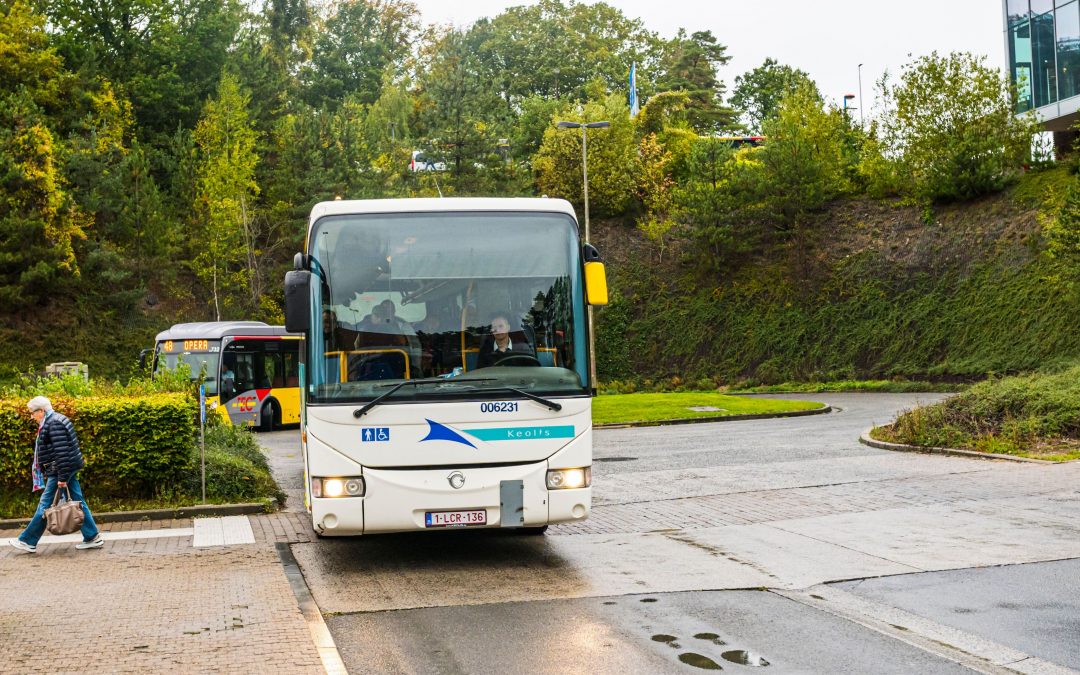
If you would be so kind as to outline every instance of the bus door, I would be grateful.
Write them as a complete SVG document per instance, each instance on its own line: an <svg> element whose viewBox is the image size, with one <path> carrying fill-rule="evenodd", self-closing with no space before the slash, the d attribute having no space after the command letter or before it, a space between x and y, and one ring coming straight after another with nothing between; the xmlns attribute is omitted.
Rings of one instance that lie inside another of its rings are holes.
<svg viewBox="0 0 1080 675"><path fill-rule="evenodd" d="M299 384L299 352L300 340L293 338L264 341L263 368L262 383L269 383L269 394L260 396L260 413L269 400L274 409L279 424L298 424L300 419ZM256 394L264 394L258 390Z"/></svg>
<svg viewBox="0 0 1080 675"><path fill-rule="evenodd" d="M269 383L266 379L265 372L264 355L259 341L236 340L229 343L223 348L221 378L221 403L225 408L232 423L238 426L257 426L260 422L261 388L264 393L269 391Z"/></svg>

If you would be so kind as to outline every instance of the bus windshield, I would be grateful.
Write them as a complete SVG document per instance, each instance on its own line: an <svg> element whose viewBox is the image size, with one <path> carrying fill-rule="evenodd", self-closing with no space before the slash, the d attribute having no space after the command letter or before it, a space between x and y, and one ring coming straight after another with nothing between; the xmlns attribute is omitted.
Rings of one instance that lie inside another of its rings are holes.
<svg viewBox="0 0 1080 675"><path fill-rule="evenodd" d="M203 340L203 349L212 349L212 352L200 351L175 351L181 348L179 343L172 341L158 343L157 370L174 370L181 364L187 365L193 379L197 379L200 375L205 377L205 393L209 396L218 394L218 385L217 381L220 343L216 341L210 342Z"/></svg>
<svg viewBox="0 0 1080 675"><path fill-rule="evenodd" d="M408 380L431 379L395 390L387 400L422 400L473 397L487 388L505 395L506 386L536 394L585 395L587 378L586 333L576 225L567 214L527 212L430 212L324 216L314 224L309 250L317 281L315 291L320 319L313 322L307 361L309 403L363 402L385 394L394 385Z"/></svg>

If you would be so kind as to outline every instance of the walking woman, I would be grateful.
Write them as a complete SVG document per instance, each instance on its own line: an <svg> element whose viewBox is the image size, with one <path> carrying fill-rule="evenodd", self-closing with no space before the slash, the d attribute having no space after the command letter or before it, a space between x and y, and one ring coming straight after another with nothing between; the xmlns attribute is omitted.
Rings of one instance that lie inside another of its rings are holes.
<svg viewBox="0 0 1080 675"><path fill-rule="evenodd" d="M27 405L32 417L39 425L35 448L33 473L35 490L44 485L44 490L35 514L26 528L10 545L22 551L33 553L46 527L44 510L50 506L58 489L67 487L73 500L81 501L85 519L80 530L84 540L75 547L80 550L98 548L103 545L103 540L87 506L77 478L77 472L85 465L73 425L67 417L53 410L50 400L42 395L30 400Z"/></svg>

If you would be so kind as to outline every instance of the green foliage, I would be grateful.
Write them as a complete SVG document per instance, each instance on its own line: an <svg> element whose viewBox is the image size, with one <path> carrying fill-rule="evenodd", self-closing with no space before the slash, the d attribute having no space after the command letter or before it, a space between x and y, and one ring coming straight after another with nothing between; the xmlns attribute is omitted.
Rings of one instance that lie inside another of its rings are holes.
<svg viewBox="0 0 1080 675"><path fill-rule="evenodd" d="M135 115L143 129L144 138L171 133L180 125L186 128L193 126L204 101L214 90L242 19L243 11L240 3L229 0L116 0L99 6L71 0L44 3L51 25L58 28L54 40L71 69L99 73L114 83L122 83L133 101Z"/></svg>
<svg viewBox="0 0 1080 675"><path fill-rule="evenodd" d="M594 78L600 78L607 89L624 91L630 65L637 61L641 73L656 72L655 66L661 49L661 42L654 33L645 30L639 20L626 17L622 11L606 3L564 3L559 0L543 0L535 3L511 7L494 18L477 22L469 31L480 74L507 103L515 103L531 96L588 100L587 84ZM641 85L648 87L648 81L641 81Z"/></svg>
<svg viewBox="0 0 1080 675"><path fill-rule="evenodd" d="M724 85L717 77L717 68L726 64L732 58L726 54L726 47L718 43L710 30L693 32L688 38L684 29L680 29L675 37L664 46L664 53L660 61L661 73L656 82L657 90L682 92L686 97L686 117L689 124L695 131L704 134L716 133L736 127L736 112L723 103Z"/></svg>
<svg viewBox="0 0 1080 675"><path fill-rule="evenodd" d="M578 122L609 121L610 127L587 130L587 149L590 213L597 216L622 214L630 203L634 183L632 173L636 147L633 127L629 119L628 110L622 96L613 94L600 101L593 101L576 110L565 109L557 116L558 120ZM540 192L552 197L560 197L577 204L583 204L582 161L582 129L561 129L552 125L545 131L543 143L532 162Z"/></svg>
<svg viewBox="0 0 1080 675"><path fill-rule="evenodd" d="M865 150L865 162L862 170L872 185L891 185L893 192L922 200L942 202L967 199L999 190L1015 177L1029 153L1033 120L1014 116L1009 82L998 69L985 66L983 58L964 53L955 53L942 57L935 52L906 65L897 84L891 85L885 76L878 85L886 108L876 128L876 136Z"/></svg>
<svg viewBox="0 0 1080 675"><path fill-rule="evenodd" d="M159 373L154 379L135 377L125 384L96 380L87 381L78 376L27 378L0 389L0 517L29 514L36 505L36 496L28 494L29 476L36 425L25 410L26 401L37 395L48 395L56 410L69 416L76 428L87 465L81 473L86 491L97 508L104 504L113 509L145 508L197 503L201 494L201 456L197 441L197 403L187 369ZM223 424L217 415L208 415L206 437L207 500L220 503L256 501L271 496L283 505L285 497L272 477L266 457L248 430Z"/></svg>
<svg viewBox="0 0 1080 675"><path fill-rule="evenodd" d="M86 465L80 474L93 489L93 494L107 496L152 496L162 489L177 484L190 469L196 402L189 394L155 394L141 397L88 397L52 400L54 408L71 419L77 431ZM35 425L25 408L25 399L4 399L0 405L0 486L11 491L26 487L33 456Z"/></svg>
<svg viewBox="0 0 1080 675"><path fill-rule="evenodd" d="M271 475L267 459L251 432L246 429L225 425L220 425L208 429L205 437L206 449L206 487L208 500L238 503L256 501L270 496L275 497L280 505L285 504L285 495L278 486ZM189 473L185 485L188 494L197 495L201 493L201 469L199 455L197 450L193 456L194 470Z"/></svg>
<svg viewBox="0 0 1080 675"><path fill-rule="evenodd" d="M782 99L775 117L765 123L764 130L767 140L760 154L766 177L764 203L778 229L789 230L804 225L808 214L821 208L829 201L851 189L849 178L850 160L844 142L849 126L843 112L835 108L827 110L822 107L816 88L804 84Z"/></svg>
<svg viewBox="0 0 1080 675"><path fill-rule="evenodd" d="M427 151L433 158L443 161L456 179L460 182L464 176L476 173L478 167L495 149L502 130L506 111L492 82L482 77L477 54L469 36L462 32L450 31L433 47L434 55L430 68L420 83L423 93L421 99L422 112L421 116L427 135L432 141Z"/></svg>
<svg viewBox="0 0 1080 675"><path fill-rule="evenodd" d="M33 101L34 96L24 87L0 97L0 306L12 309L20 309L46 298L60 281L68 282L79 273L73 242L85 237L84 230L87 221L67 190L63 174L63 152L42 109Z"/></svg>
<svg viewBox="0 0 1080 675"><path fill-rule="evenodd" d="M637 156L637 165L634 172L635 178L635 190L643 208L643 214L638 223L638 228L651 240L658 243L661 258L666 246L664 237L675 225L673 190L674 182L670 175L671 154L658 143L655 134L651 134L641 140Z"/></svg>
<svg viewBox="0 0 1080 675"><path fill-rule="evenodd" d="M199 279L210 288L215 320L223 319L223 306L233 316L243 316L242 308L257 306L257 293L247 303L245 296L258 289L255 222L255 198L259 191L254 172L258 159L255 149L257 134L251 127L247 111L249 96L241 90L236 79L227 75L222 79L216 99L208 102L194 135L201 153L198 171L199 190L194 206L202 225L199 239L195 240L194 268Z"/></svg>
<svg viewBox="0 0 1080 675"><path fill-rule="evenodd" d="M767 58L762 65L735 78L735 84L730 102L737 112L741 113L750 131L754 133L762 133L766 123L776 118L782 100L800 90L809 90L820 106L824 103L815 84L804 71L779 63L771 58Z"/></svg>
<svg viewBox="0 0 1080 675"><path fill-rule="evenodd" d="M917 263L900 264L873 247L823 260L824 251L811 239L792 259L781 262L754 259L752 264L727 265L721 278L712 279L699 270L662 268L639 256L611 268L612 303L598 315L597 362L601 379L709 377L725 383L772 384L795 381L831 381L857 379L972 380L991 372L1016 372L1034 369L1059 358L1080 358L1080 335L1072 327L1080 308L1080 288L1053 282L1056 265L1029 249L1027 241L1016 239L991 243L989 257L958 264L955 259L956 242L944 243L940 226L923 241L907 240L908 250L941 247ZM799 257L817 262L807 276Z"/></svg>
<svg viewBox="0 0 1080 675"><path fill-rule="evenodd" d="M1080 279L1080 180L1074 177L1066 187L1062 204L1055 217L1047 218L1044 222L1044 235L1046 239L1048 253L1051 258L1060 261L1072 279Z"/></svg>
<svg viewBox="0 0 1080 675"><path fill-rule="evenodd" d="M1080 364L1059 370L987 380L941 403L919 407L901 414L893 424L877 430L877 435L891 441L915 445L974 449L979 451L1030 456L1064 455L1061 459L1080 458Z"/></svg>
<svg viewBox="0 0 1080 675"><path fill-rule="evenodd" d="M388 68L401 61L408 53L419 26L419 17L415 6L402 0L391 0L382 3L353 2L334 4L332 13L315 36L311 62L305 77L307 103L318 109L333 109L349 96L355 96L363 103L372 105L385 89L385 75Z"/></svg>

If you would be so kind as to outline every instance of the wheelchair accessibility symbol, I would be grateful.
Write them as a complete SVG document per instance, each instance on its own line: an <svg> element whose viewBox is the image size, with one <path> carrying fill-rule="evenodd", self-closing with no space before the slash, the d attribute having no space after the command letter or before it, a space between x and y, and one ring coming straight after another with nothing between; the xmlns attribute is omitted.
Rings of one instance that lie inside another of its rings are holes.
<svg viewBox="0 0 1080 675"><path fill-rule="evenodd" d="M389 427L365 427L361 429L362 441L365 442L388 442L390 439Z"/></svg>

